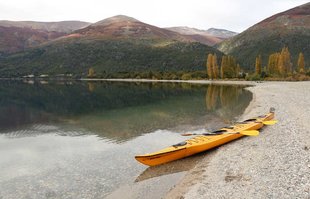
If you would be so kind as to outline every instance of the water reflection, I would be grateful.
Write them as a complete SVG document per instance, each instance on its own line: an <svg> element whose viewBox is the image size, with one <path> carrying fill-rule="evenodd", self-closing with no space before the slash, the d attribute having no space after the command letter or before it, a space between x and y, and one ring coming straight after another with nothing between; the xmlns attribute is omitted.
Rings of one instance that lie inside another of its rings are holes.
<svg viewBox="0 0 310 199"><path fill-rule="evenodd" d="M158 129L168 129L180 125L204 125L207 118L211 116L219 120L230 121L234 120L237 115L240 115L251 99L251 94L240 86L196 85L183 83L179 84L175 83L144 83L96 82L78 82L74 83L70 82L51 82L48 84L40 84L40 82L35 82L31 85L20 82L5 81L0 83L0 132L5 132L14 131L38 124L53 125L62 124L71 125L100 136L120 142L151 132Z"/></svg>
<svg viewBox="0 0 310 199"><path fill-rule="evenodd" d="M237 115L241 113L241 110L244 110L248 103L252 98L252 95L247 91L243 89L242 90L243 86L237 85L229 86L231 85L212 85L212 84L208 86L205 99L206 99L206 107L208 112L212 111L216 112L218 116L227 121L231 122L235 120Z"/></svg>

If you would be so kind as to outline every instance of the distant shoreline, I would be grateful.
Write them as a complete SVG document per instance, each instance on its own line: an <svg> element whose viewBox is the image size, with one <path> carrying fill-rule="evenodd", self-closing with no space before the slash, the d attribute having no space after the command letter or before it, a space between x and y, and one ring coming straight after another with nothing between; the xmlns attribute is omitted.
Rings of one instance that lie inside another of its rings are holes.
<svg viewBox="0 0 310 199"><path fill-rule="evenodd" d="M40 81L49 81L47 80L54 81L76 81L97 82L103 81L110 82L148 82L177 83L183 83L202 84L218 84L239 85L247 85L252 86L250 85L254 85L258 82L253 81L237 80L167 80L147 79L113 79L93 78L76 78L78 79L70 78L42 78L38 77L40 78L0 78L0 80L7 80L20 81L24 80L33 81L37 80ZM260 83L264 82L265 81L260 81Z"/></svg>
<svg viewBox="0 0 310 199"><path fill-rule="evenodd" d="M147 82L178 83L182 83L203 84L217 84L238 85L253 86L257 84L257 83L278 82L278 83L285 82L307 82L307 80L305 81L271 81L265 80L259 81L237 80L233 80L229 79L225 80L221 79L217 80L175 80L153 79L114 79L108 78L110 79L98 78L61 78L57 77L53 78L44 78L40 77L32 78L34 77L30 78L0 78L0 82L2 80L23 81L21 80L38 81L76 81L97 82L103 81L110 82Z"/></svg>

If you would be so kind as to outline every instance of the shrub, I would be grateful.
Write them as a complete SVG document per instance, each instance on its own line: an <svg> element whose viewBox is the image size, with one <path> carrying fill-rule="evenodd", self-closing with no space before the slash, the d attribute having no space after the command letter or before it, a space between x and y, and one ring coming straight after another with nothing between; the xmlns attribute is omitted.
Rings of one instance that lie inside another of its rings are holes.
<svg viewBox="0 0 310 199"><path fill-rule="evenodd" d="M263 80L260 75L256 74L252 74L245 77L247 78L244 78L248 81L258 81Z"/></svg>
<svg viewBox="0 0 310 199"><path fill-rule="evenodd" d="M193 77L190 75L192 74L186 73L182 75L181 79L184 80L189 80Z"/></svg>

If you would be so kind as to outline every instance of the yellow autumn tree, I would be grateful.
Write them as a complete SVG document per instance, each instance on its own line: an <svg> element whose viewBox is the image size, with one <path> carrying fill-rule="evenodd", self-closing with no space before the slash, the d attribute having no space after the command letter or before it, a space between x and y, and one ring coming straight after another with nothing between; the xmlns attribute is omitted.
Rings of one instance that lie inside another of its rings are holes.
<svg viewBox="0 0 310 199"><path fill-rule="evenodd" d="M299 55L297 63L298 72L301 73L305 73L305 69L304 56L302 52L300 52Z"/></svg>
<svg viewBox="0 0 310 199"><path fill-rule="evenodd" d="M272 55L269 55L267 67L267 71L269 74L273 74L274 73L275 63L274 65L275 59L275 58L274 54L270 54Z"/></svg>
<svg viewBox="0 0 310 199"><path fill-rule="evenodd" d="M219 76L219 69L217 61L217 56L215 53L212 58L212 63L213 75L214 79L217 79Z"/></svg>
<svg viewBox="0 0 310 199"><path fill-rule="evenodd" d="M212 68L213 62L213 56L212 54L208 54L207 61L207 65L206 63L207 68L207 72L209 79L213 79L213 66Z"/></svg>
<svg viewBox="0 0 310 199"><path fill-rule="evenodd" d="M279 73L278 66L279 59L280 53L274 53L270 55L268 61L267 69L267 73L271 75L275 75Z"/></svg>
<svg viewBox="0 0 310 199"><path fill-rule="evenodd" d="M222 57L220 72L221 78L231 78L238 77L239 73L241 71L240 64L238 69L237 59L230 55L225 56L224 54Z"/></svg>
<svg viewBox="0 0 310 199"><path fill-rule="evenodd" d="M285 76L286 74L286 69L284 64L284 60L283 53L281 52L278 59L278 68L277 66L280 75Z"/></svg>
<svg viewBox="0 0 310 199"><path fill-rule="evenodd" d="M95 75L95 71L92 67L88 69L88 73L87 77L94 77Z"/></svg>
<svg viewBox="0 0 310 199"><path fill-rule="evenodd" d="M283 47L279 56L278 65L278 69L281 76L288 76L286 75L292 73L292 69L291 56L288 47Z"/></svg>
<svg viewBox="0 0 310 199"><path fill-rule="evenodd" d="M255 73L256 75L260 75L262 71L262 61L261 56L260 54L257 58L256 56L255 69Z"/></svg>
<svg viewBox="0 0 310 199"><path fill-rule="evenodd" d="M288 47L286 47L284 51L285 52L284 55L284 62L287 74L292 73L292 68L291 57Z"/></svg>

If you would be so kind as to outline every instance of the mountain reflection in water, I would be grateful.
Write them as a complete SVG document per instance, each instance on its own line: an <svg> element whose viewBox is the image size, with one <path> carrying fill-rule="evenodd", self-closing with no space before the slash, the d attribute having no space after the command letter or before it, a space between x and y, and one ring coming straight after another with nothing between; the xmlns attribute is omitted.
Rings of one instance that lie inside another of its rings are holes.
<svg viewBox="0 0 310 199"><path fill-rule="evenodd" d="M149 132L159 129L167 129L175 127L179 125L204 125L206 120L223 120L229 122L235 119L242 112L249 102L252 96L250 92L244 90L242 86L210 85L197 85L182 83L133 83L111 82L79 82L71 83L61 82L61 84L54 82L41 84L40 82L36 82L29 84L13 81L3 81L0 85L0 132L5 133L12 131L16 133L19 129L32 128L33 125L52 125L61 124L69 128L68 126L73 126L81 131L90 132L99 136L119 142L125 141ZM27 130L22 132L27 135Z"/></svg>

